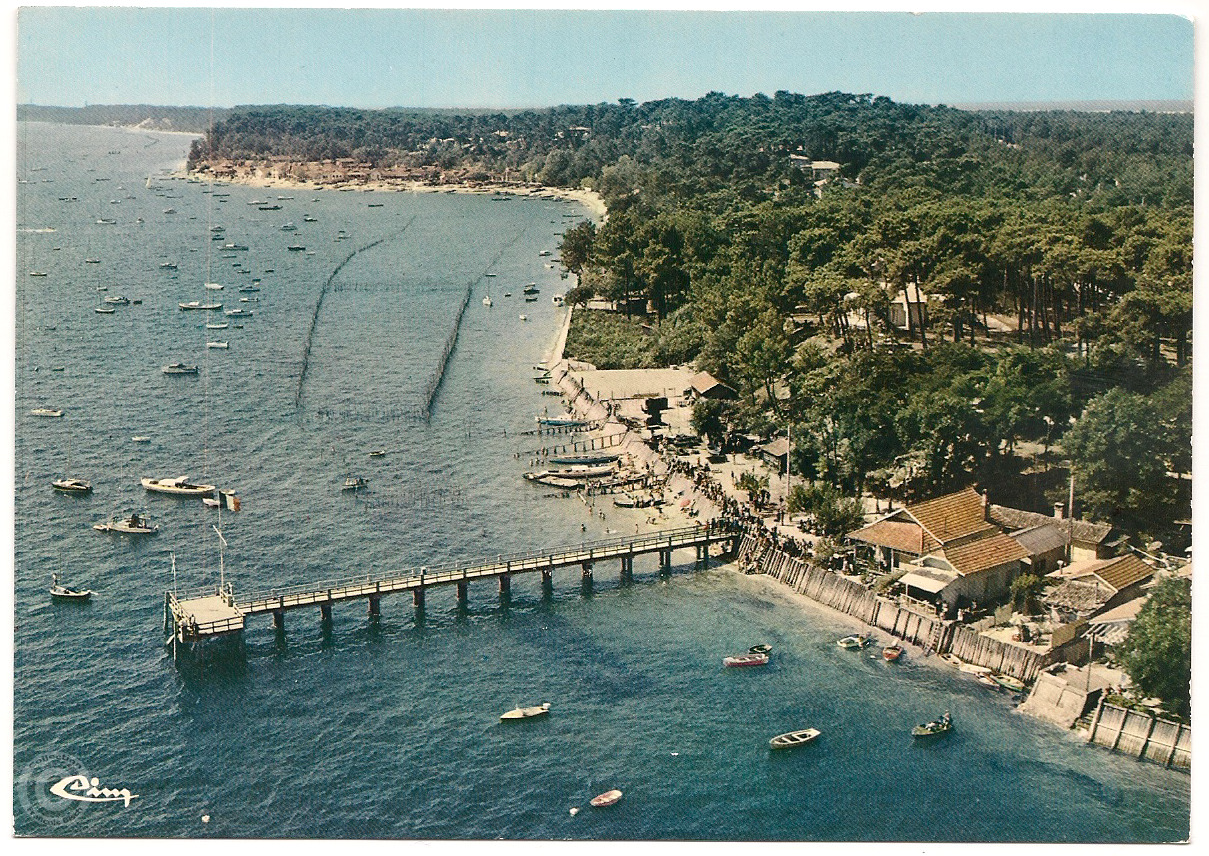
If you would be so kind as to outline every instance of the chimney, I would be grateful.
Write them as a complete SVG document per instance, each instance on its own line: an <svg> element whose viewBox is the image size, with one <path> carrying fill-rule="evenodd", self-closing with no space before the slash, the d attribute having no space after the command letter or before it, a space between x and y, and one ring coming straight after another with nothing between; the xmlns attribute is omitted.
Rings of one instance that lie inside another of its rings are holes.
<svg viewBox="0 0 1209 856"><path fill-rule="evenodd" d="M989 500L988 493L985 489L981 494L981 502L983 511L984 521L989 521Z"/></svg>
<svg viewBox="0 0 1209 856"><path fill-rule="evenodd" d="M1054 511L1053 515L1055 520L1060 520L1064 519L1065 504L1060 501L1054 503Z"/></svg>

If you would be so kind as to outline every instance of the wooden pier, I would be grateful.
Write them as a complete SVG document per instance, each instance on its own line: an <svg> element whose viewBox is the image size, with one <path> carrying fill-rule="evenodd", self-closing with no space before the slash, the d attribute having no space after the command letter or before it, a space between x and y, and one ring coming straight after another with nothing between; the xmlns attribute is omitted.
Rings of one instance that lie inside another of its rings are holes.
<svg viewBox="0 0 1209 856"><path fill-rule="evenodd" d="M286 611L318 607L321 619L330 620L334 603L365 598L371 618L379 615L382 596L411 591L415 608L423 609L426 588L456 585L459 604L466 602L471 581L495 578L501 598L508 599L512 574L540 572L543 585L551 584L554 569L576 566L581 567L583 583L590 584L595 563L616 558L620 563L620 579L626 583L632 578L634 557L657 552L661 573L670 570L674 550L693 548L698 566L706 563L711 545L725 544L727 552L734 552L742 533L737 525L722 519L630 537L601 540L543 551L508 555L472 563L408 569L258 592L237 598L230 584L220 591L212 589L182 597L171 591L165 594L164 627L175 650L177 643L191 645L223 637L241 637L247 617L271 614L274 628L284 631Z"/></svg>

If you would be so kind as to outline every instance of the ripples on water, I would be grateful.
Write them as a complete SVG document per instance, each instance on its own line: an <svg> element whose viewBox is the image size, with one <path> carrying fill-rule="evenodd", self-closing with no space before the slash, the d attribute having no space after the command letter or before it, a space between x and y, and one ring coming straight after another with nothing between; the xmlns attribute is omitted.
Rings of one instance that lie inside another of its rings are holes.
<svg viewBox="0 0 1209 856"><path fill-rule="evenodd" d="M1093 751L1049 726L1015 715L1007 698L910 659L894 665L835 647L842 626L765 581L682 566L665 581L639 559L633 587L618 587L616 569L600 565L589 597L572 571L558 572L549 598L530 577L514 578L511 607L500 609L493 583L473 585L467 610L457 609L452 590L431 591L422 623L406 598L386 599L377 625L357 602L337 605L329 630L307 611L289 612L284 640L254 618L244 661L176 669L161 646L162 594L172 586L169 555L174 550L182 590L217 581L216 513L141 491L139 476L191 474L237 490L244 510L224 516L226 574L238 591L580 541L634 521L615 509L604 522L576 501L549 499L521 481L534 415L552 403L530 379L560 320L549 296L567 288L537 251L554 248L572 207L544 199L493 203L482 197L218 188L222 202L198 184L145 180L179 164L188 142L181 136L31 124L19 127L17 303L14 807L19 834L131 836L842 840L1163 841L1187 836L1189 777ZM26 811L19 777L49 751L71 756L104 783L140 794L129 808L108 804ZM238 305L236 286L262 279L253 317L220 333L231 349L207 351L203 318L175 304L205 297L207 255L224 304ZM410 419L469 281L476 283L459 342L429 424ZM332 284L317 323L300 411L293 408L303 344L322 284L349 252L412 221L404 233L354 258ZM101 535L89 527L124 507L147 507L162 531L142 544ZM909 726L949 707L959 726L950 739L929 748L911 744ZM49 574L62 567L70 581L97 590L93 602L76 607L48 603ZM719 658L760 640L775 645L766 669L723 670ZM816 746L770 757L769 736L810 724L824 731ZM48 484L67 469L94 482L91 498L56 496ZM547 720L502 726L499 712L543 700L553 705ZM144 302L97 316L98 285ZM176 360L201 364L200 378L165 378L158 367ZM587 809L587 799L613 786L626 794L612 810ZM371 479L363 500L340 495L348 473ZM63 420L29 418L35 406L63 407ZM228 260L215 247L228 241L251 247ZM536 304L519 302L528 281L543 289ZM207 225L225 224L227 241L209 242ZM284 206L270 213L245 203L256 198Z"/></svg>

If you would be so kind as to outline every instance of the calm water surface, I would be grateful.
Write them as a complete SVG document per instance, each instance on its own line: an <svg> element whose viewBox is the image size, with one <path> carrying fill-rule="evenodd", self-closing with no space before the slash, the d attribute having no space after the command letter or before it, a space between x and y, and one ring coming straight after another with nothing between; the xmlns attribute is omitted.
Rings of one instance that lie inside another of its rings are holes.
<svg viewBox="0 0 1209 856"><path fill-rule="evenodd" d="M447 194L346 193L222 187L166 179L187 151L187 136L25 123L18 128L15 511L14 810L18 834L95 836L1048 841L1171 841L1188 835L1189 776L1109 756L1013 711L1009 698L910 659L894 665L834 646L845 625L802 606L780 587L718 568L657 578L653 558L636 564L634 586L619 587L614 568L600 566L590 593L570 570L556 575L549 598L531 578L514 579L511 606L501 609L493 584L472 585L468 609L458 610L450 590L432 591L421 623L406 598L386 599L379 623L367 622L363 602L338 605L329 630L308 612L289 613L283 640L260 618L250 623L245 661L178 669L162 647L162 596L172 586L171 553L182 591L218 581L217 516L200 505L142 493L139 477L189 474L236 490L244 508L223 518L226 574L237 592L579 541L634 524L619 510L602 520L577 501L549 498L522 480L534 416L553 404L530 379L562 317L549 298L568 286L539 254L585 212L567 203ZM130 805L57 801L29 784L47 769L83 772L138 795ZM474 293L429 423L415 418L468 285ZM91 524L128 509L146 509L162 530L141 543L94 533ZM214 297L254 312L218 332L176 303ZM948 708L959 726L945 742L914 746L909 727ZM761 640L776 647L766 669L723 670L719 658ZM86 606L52 604L45 591L55 570L97 594ZM816 745L770 756L769 736L809 725L824 732ZM504 728L496 718L510 706L551 701L548 719ZM67 471L93 481L90 498L56 495L49 482ZM587 809L588 798L616 786L626 797L609 811ZM342 495L339 484L351 473L371 481L363 498ZM118 294L143 301L99 316L100 297ZM161 364L198 363L199 377L164 377ZM328 278L353 250L383 239L341 267L315 310ZM37 406L63 408L64 419L30 417ZM519 301L529 281L542 288L538 302Z"/></svg>

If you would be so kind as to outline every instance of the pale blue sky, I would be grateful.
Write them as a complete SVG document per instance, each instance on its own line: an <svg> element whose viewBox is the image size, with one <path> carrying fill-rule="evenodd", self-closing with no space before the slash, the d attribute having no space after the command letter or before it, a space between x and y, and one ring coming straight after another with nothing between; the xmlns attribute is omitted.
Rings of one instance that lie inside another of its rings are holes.
<svg viewBox="0 0 1209 856"><path fill-rule="evenodd" d="M1051 15L764 12L327 10L323 9L23 8L18 25L17 102L71 106L112 103L231 106L236 104L303 103L364 107L516 107L670 97L695 98L711 90L740 95L785 90L807 94L836 90L886 95L898 101L933 103L1123 99L1192 99L1193 89L1193 25L1172 15Z"/></svg>

